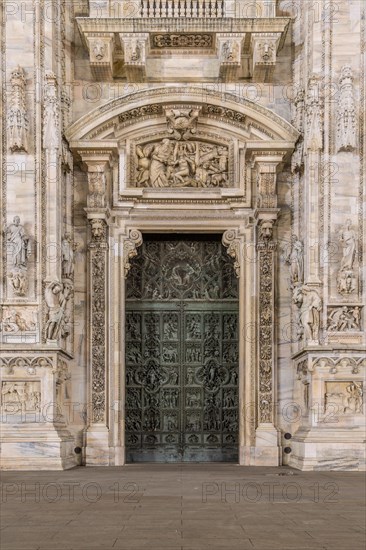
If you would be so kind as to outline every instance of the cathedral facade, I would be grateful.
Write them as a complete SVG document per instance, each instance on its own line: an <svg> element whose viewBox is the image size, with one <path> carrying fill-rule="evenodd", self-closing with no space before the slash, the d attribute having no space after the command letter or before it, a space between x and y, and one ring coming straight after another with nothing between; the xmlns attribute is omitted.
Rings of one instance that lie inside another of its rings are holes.
<svg viewBox="0 0 366 550"><path fill-rule="evenodd" d="M365 291L364 287L365 197L365 5L359 0L43 0L5 1L1 5L2 96L1 281L1 464L4 469L66 469L78 465L120 466L133 462L231 462L251 466L278 466L284 463L299 469L365 469Z"/></svg>

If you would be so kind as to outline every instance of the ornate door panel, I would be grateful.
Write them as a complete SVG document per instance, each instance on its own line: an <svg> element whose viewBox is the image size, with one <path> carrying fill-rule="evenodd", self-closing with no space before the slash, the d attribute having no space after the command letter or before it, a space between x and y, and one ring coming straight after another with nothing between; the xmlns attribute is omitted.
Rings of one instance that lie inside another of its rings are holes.
<svg viewBox="0 0 366 550"><path fill-rule="evenodd" d="M126 432L127 458L128 462L147 461L167 462L182 461L238 461L238 288L232 263L219 239L194 237L165 240L145 237L144 243L132 265L127 284L126 319Z"/></svg>

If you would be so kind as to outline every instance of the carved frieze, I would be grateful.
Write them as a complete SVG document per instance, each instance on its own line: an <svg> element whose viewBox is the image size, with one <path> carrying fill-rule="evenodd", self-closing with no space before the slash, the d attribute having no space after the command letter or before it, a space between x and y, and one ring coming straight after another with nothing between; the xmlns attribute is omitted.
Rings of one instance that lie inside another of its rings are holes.
<svg viewBox="0 0 366 550"><path fill-rule="evenodd" d="M165 34L153 34L151 37L151 47L159 49L184 49L188 48L193 49L211 49L213 46L214 35L210 34L194 33L196 34L175 34L167 33Z"/></svg>
<svg viewBox="0 0 366 550"><path fill-rule="evenodd" d="M226 187L230 186L229 177L229 149L227 145L211 143L200 140L181 141L164 138L161 141L138 145L136 146L133 166L135 175L133 179L138 187L166 188L171 187L182 187L203 188Z"/></svg>
<svg viewBox="0 0 366 550"><path fill-rule="evenodd" d="M342 68L339 80L339 94L337 114L337 151L352 151L356 148L357 142L357 117L355 101L354 97L353 78L352 68L348 65L342 66Z"/></svg>
<svg viewBox="0 0 366 550"><path fill-rule="evenodd" d="M26 107L26 96L25 92L26 86L26 82L24 69L19 66L12 71L10 79L11 89L11 93L7 115L7 138L10 150L13 152L28 152L28 144L27 142L29 126L29 122Z"/></svg>

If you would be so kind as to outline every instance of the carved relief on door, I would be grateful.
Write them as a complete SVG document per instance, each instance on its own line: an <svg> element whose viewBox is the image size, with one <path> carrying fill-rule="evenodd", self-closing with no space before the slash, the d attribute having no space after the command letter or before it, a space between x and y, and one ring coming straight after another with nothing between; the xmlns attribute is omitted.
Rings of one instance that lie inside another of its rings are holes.
<svg viewBox="0 0 366 550"><path fill-rule="evenodd" d="M126 440L128 461L237 461L238 444L238 288L232 262L218 239L207 237L203 239L191 237L177 240L166 240L146 237L137 257L132 263L131 272L127 281L126 320Z"/></svg>

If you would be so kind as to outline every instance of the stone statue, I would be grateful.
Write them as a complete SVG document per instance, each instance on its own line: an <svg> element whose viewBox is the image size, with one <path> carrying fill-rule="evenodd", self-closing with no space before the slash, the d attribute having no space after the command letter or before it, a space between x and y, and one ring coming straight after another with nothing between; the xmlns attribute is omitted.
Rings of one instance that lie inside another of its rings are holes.
<svg viewBox="0 0 366 550"><path fill-rule="evenodd" d="M15 216L13 219L13 223L8 226L6 229L7 242L11 243L11 248L12 264L13 268L22 269L26 269L29 253L29 238L25 230L23 225L21 225L19 216Z"/></svg>
<svg viewBox="0 0 366 550"><path fill-rule="evenodd" d="M72 286L63 284L58 281L53 281L46 286L45 295L45 300L49 309L48 318L45 329L47 340L57 340L62 329L66 306L72 290Z"/></svg>
<svg viewBox="0 0 366 550"><path fill-rule="evenodd" d="M290 271L291 285L292 289L296 284L303 283L304 275L304 254L303 245L296 235L293 235L291 239L291 247L289 252L285 260L290 266Z"/></svg>
<svg viewBox="0 0 366 550"><path fill-rule="evenodd" d="M354 262L356 251L356 236L355 232L352 228L352 223L350 219L348 219L339 234L340 241L343 247L343 256L341 260L341 271L346 270L352 270Z"/></svg>
<svg viewBox="0 0 366 550"><path fill-rule="evenodd" d="M9 147L12 152L27 152L28 148L27 141L27 136L29 127L29 123L26 108L26 100L25 91L26 83L24 70L19 66L12 71L10 81L12 91L9 103L9 107L7 115L7 126Z"/></svg>
<svg viewBox="0 0 366 550"><path fill-rule="evenodd" d="M63 277L68 278L72 278L74 271L74 247L72 243L71 235L68 233L66 233L62 241L61 247L62 259L62 273Z"/></svg>
<svg viewBox="0 0 366 550"><path fill-rule="evenodd" d="M303 297L300 319L303 327L306 340L310 342L319 342L320 317L320 313L322 306L322 301L317 291L304 284L301 288L301 293Z"/></svg>

